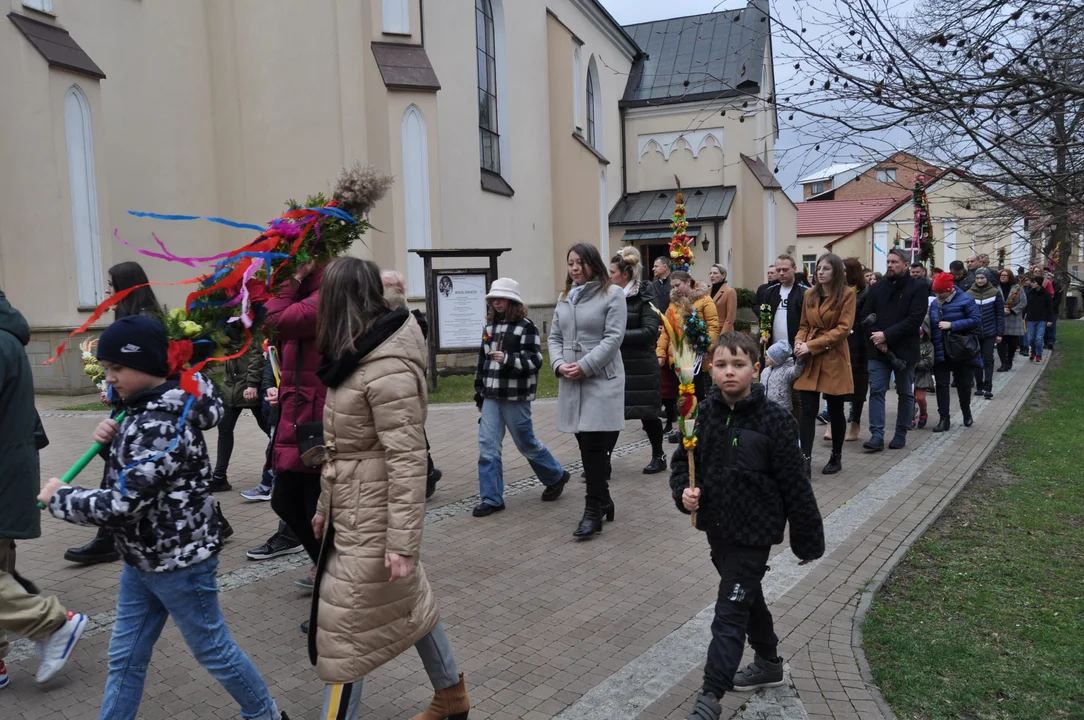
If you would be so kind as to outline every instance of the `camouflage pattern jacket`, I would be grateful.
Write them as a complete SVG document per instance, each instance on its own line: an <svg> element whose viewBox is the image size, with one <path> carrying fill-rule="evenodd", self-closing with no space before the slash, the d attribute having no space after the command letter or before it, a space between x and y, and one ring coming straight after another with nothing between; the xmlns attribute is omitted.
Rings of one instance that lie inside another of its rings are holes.
<svg viewBox="0 0 1084 720"><path fill-rule="evenodd" d="M118 550L128 564L144 572L165 572L195 565L214 556L222 548L221 527L209 487L212 471L203 432L219 424L223 414L223 403L212 382L200 376L201 396L195 399L185 393L172 381L128 399L127 414L108 452L103 489L62 488L53 496L48 509L56 517L76 524L101 526L112 530Z"/></svg>

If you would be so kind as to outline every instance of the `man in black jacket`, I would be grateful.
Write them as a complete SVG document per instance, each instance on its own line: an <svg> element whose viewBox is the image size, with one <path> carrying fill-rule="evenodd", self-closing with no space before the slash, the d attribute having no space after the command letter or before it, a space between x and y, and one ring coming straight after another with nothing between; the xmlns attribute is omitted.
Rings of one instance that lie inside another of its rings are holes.
<svg viewBox="0 0 1084 720"><path fill-rule="evenodd" d="M755 298L755 304L754 309L759 315L760 306L764 301L765 294L769 288L777 284L776 270L775 265L770 265L767 270L767 280L764 284L760 285L756 291Z"/></svg>
<svg viewBox="0 0 1084 720"><path fill-rule="evenodd" d="M915 368L920 358L918 330L928 311L929 304L926 284L910 276L906 251L893 247L888 253L886 274L883 280L873 285L863 306L859 324L871 332L868 344L868 369L870 386L869 419L871 438L863 445L867 450L880 451L884 449L884 434L886 418L885 399L890 377L894 372L898 397L898 407L895 435L888 446L894 450L905 446L907 432L911 425L914 403L913 387ZM894 369L888 354L889 350L899 360L906 364L906 370Z"/></svg>
<svg viewBox="0 0 1084 720"><path fill-rule="evenodd" d="M769 305L772 331L769 345L785 340L792 348L800 326L804 296L809 287L795 280L796 262L788 255L780 255L775 262L776 283L768 287L764 293L763 304ZM792 390L792 413L796 420L800 421L802 410L801 396L797 391Z"/></svg>
<svg viewBox="0 0 1084 720"><path fill-rule="evenodd" d="M671 269L667 260L665 257L659 256L653 263L652 270L654 278L653 287L657 301L660 310L665 311L670 301L671 291L671 286L670 279Z"/></svg>

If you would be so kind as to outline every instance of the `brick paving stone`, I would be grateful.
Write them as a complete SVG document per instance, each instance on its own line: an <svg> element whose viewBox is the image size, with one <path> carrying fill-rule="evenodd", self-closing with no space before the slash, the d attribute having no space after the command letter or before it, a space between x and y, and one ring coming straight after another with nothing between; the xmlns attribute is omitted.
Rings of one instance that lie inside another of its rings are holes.
<svg viewBox="0 0 1084 720"><path fill-rule="evenodd" d="M639 471L650 457L646 447L615 457L612 486L618 516L598 538L583 544L570 536L582 511L582 485L576 475L558 503L539 503L540 486L507 497L508 511L480 520L461 513L426 526L423 555L459 664L475 702L471 718L554 717L683 626L714 601L718 580L703 538L673 506L665 475L645 476ZM866 717L871 700L850 648L850 632L860 590L1000 434L1004 419L1023 400L1038 369L1023 364L993 401L979 400L975 427L955 436L936 467L927 468L845 539L772 606L794 682L810 716ZM265 439L248 415L239 420L230 477L236 491L217 496L237 533L220 556L221 603L232 633L263 673L280 705L295 717L315 717L322 696L297 625L308 616L309 599L291 584L308 570L302 556L274 565L247 561L244 551L268 538L278 523L267 503L245 504L236 493L258 482ZM86 542L94 531L43 517L43 538L19 544L19 569L71 608L102 618L103 626L85 637L64 673L43 689L32 683L37 658L27 656L25 643L14 647L10 687L2 694L3 717L96 718L105 677L110 613L114 608L119 564L78 568L62 561L64 548ZM142 717L200 718L237 716L231 698L196 664L171 622L156 647L142 707ZM477 413L473 406L432 406L426 427L436 463L445 473L429 509L452 508L477 494ZM815 470L827 460L830 444L818 440L814 452L814 489L825 517L926 445L932 436L928 430L912 433L906 450L867 455L854 443L845 444L844 471L828 478ZM417 655L409 651L366 678L363 700L365 718L402 718L424 709L431 691ZM87 400L38 398L51 444L42 454L43 478L61 474L83 451L102 413L65 413L56 408ZM621 717L684 718L703 672L697 667L646 707L626 709ZM563 463L579 460L574 437L555 431L556 402L539 400L533 409L537 435ZM508 438L504 450L506 485L532 474ZM723 699L725 717L737 716L748 696L733 694ZM617 444L625 446L644 440L638 422L630 422ZM96 485L99 468L92 465L79 480L85 485ZM694 661L700 664L708 641L705 637ZM208 434L213 456L217 437ZM889 394L889 424L895 404Z"/></svg>

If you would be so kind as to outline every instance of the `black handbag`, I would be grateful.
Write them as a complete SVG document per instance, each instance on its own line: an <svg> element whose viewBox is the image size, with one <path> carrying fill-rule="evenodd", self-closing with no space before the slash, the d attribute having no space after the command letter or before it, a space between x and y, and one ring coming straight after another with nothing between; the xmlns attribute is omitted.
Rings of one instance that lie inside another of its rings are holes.
<svg viewBox="0 0 1084 720"><path fill-rule="evenodd" d="M293 427L300 458L306 467L316 468L326 463L326 451L323 434L323 422L296 423L299 416L300 390L300 377L302 366L300 346L299 341L295 379L295 419Z"/></svg>
<svg viewBox="0 0 1084 720"><path fill-rule="evenodd" d="M980 341L973 333L960 333L949 331L943 331L946 358L952 362L961 364L971 362L980 352Z"/></svg>

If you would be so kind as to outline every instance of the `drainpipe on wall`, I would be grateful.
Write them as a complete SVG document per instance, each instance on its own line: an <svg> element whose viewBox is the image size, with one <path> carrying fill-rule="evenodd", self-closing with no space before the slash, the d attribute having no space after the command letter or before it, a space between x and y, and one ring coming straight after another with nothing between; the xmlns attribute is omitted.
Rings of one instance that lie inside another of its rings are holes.
<svg viewBox="0 0 1084 720"><path fill-rule="evenodd" d="M721 238L719 230L720 229L719 220L714 220L715 246L715 264L722 264L720 258L720 250ZM728 283L732 282L728 276Z"/></svg>
<svg viewBox="0 0 1084 720"><path fill-rule="evenodd" d="M622 199L628 194L627 184L627 159L626 146L627 142L626 131L626 109L619 106L620 128L621 162L621 189Z"/></svg>
<svg viewBox="0 0 1084 720"><path fill-rule="evenodd" d="M419 0L419 11L420 33L420 44L424 49L425 45L424 12L424 0Z"/></svg>

